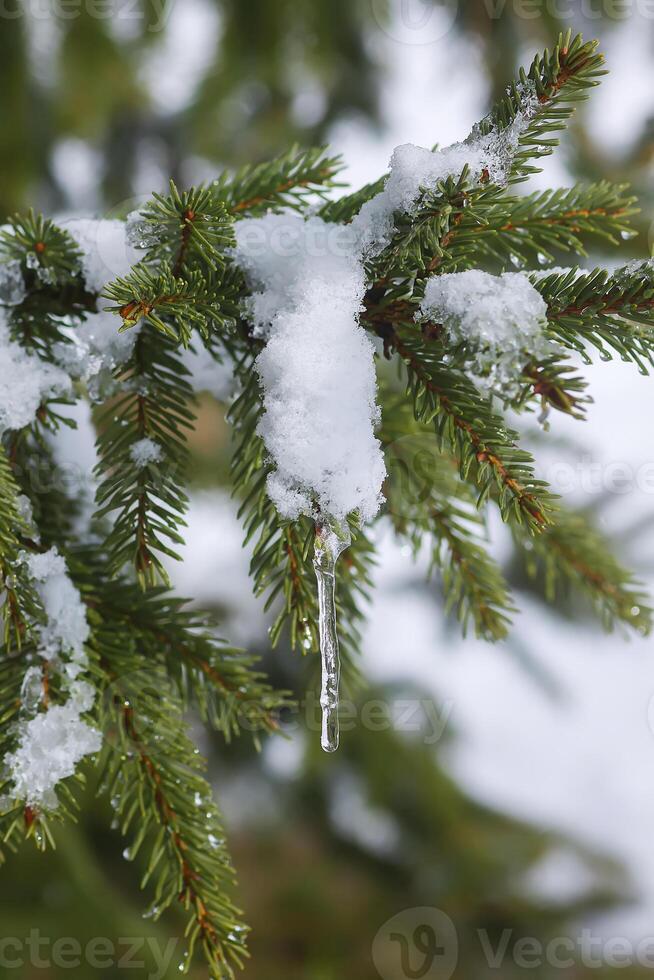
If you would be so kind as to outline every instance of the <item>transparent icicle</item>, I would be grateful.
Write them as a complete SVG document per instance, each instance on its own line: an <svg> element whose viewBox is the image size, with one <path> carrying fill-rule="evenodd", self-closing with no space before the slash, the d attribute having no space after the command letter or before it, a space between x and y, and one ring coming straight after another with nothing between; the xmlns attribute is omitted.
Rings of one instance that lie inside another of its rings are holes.
<svg viewBox="0 0 654 980"><path fill-rule="evenodd" d="M319 626L322 672L321 694L322 724L321 745L326 752L335 752L339 744L339 721L338 716L339 702L340 660L336 618L335 585L336 564L340 555L352 542L348 522L332 520L317 529L313 562L318 586Z"/></svg>

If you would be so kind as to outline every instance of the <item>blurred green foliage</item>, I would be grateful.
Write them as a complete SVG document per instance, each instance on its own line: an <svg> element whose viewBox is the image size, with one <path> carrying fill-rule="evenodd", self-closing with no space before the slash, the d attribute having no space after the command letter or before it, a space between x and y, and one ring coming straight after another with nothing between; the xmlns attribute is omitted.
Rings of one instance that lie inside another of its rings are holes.
<svg viewBox="0 0 654 980"><path fill-rule="evenodd" d="M73 0L61 5L58 0L5 0L0 35L0 96L5 123L0 134L0 214L31 204L74 207L52 165L54 149L65 139L80 140L97 152L98 207L110 207L144 189L139 171L145 157L155 156L163 187L170 175L182 184L189 167L203 160L206 170L263 159L282 152L294 141L307 145L325 141L336 122L354 118L381 124L380 83L389 75L388 44L395 36L394 17L429 25L430 7L447 9L455 30L473 40L485 70L489 103L496 98L526 51L536 49L573 24L590 36L610 34L627 16L639 17L637 5L596 0L576 4L544 0L293 0ZM643 186L654 154L651 127L639 142L610 157L579 122L570 141L570 162L577 176L622 180L630 176ZM160 97L158 81L179 86L169 106ZM449 32L433 44L434 59L451 38ZM642 30L652 35L652 20L642 17Z"/></svg>

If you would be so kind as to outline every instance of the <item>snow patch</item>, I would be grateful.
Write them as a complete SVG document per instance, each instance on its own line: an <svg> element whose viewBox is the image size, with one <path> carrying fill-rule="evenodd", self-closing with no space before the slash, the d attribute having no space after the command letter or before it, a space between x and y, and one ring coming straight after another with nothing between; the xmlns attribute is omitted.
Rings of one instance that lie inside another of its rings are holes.
<svg viewBox="0 0 654 980"><path fill-rule="evenodd" d="M547 306L543 298L525 274L509 272L497 277L476 269L463 272L434 276L428 281L418 316L431 319L443 324L453 345L463 345L470 372L479 388L487 392L498 391L508 397L518 392L520 376L527 360L544 358L556 349L545 333Z"/></svg>
<svg viewBox="0 0 654 980"><path fill-rule="evenodd" d="M63 705L53 706L28 721L21 733L18 747L7 759L16 798L35 808L56 806L55 788L60 781L72 775L81 759L100 750L102 742L100 733L80 718L78 706L73 701Z"/></svg>
<svg viewBox="0 0 654 980"><path fill-rule="evenodd" d="M109 282L117 278L127 276L133 267L142 257L129 243L127 239L125 222L120 220L81 218L63 220L59 226L68 232L78 245L82 253L82 272L89 291L100 293Z"/></svg>
<svg viewBox="0 0 654 980"><path fill-rule="evenodd" d="M16 430L30 424L34 419L41 403L50 398L69 394L71 387L69 377L61 368L41 360L38 356L27 353L19 344L11 340L4 310L0 310L0 434L8 430Z"/></svg>
<svg viewBox="0 0 654 980"><path fill-rule="evenodd" d="M159 462L162 457L162 449L160 445L150 438L143 438L131 446L130 451L130 456L132 460L138 467L143 468L150 464Z"/></svg>
<svg viewBox="0 0 654 980"><path fill-rule="evenodd" d="M306 220L294 214L269 214L262 218L245 220L237 224L235 257L247 271L254 291L250 310L257 326L268 333L268 342L255 363L264 389L264 412L258 430L277 467L268 479L268 492L282 517L293 519L318 507L322 514L342 519L356 510L367 521L377 513L385 470L381 449L373 431L378 419L373 346L358 321L366 286L363 264L351 238L340 242L338 248L329 247L332 228L316 216ZM265 246L276 241L284 244L283 250ZM260 238L265 243L256 249L252 243Z"/></svg>
<svg viewBox="0 0 654 980"><path fill-rule="evenodd" d="M96 693L92 685L78 676L89 666L84 647L90 632L84 605L79 592L69 578L65 561L55 547L44 553L25 553L21 556L34 583L45 613L45 622L36 625L39 655L53 665L62 667L64 689L68 691L68 701L62 705L49 705L44 701L41 669L33 666L26 671L22 686L22 727L19 733L17 749L7 756L6 762L13 785L13 797L35 808L55 808L57 803L55 789L59 781L73 775L80 759L101 749L102 739L100 732L83 720L81 715L91 710L95 701Z"/></svg>

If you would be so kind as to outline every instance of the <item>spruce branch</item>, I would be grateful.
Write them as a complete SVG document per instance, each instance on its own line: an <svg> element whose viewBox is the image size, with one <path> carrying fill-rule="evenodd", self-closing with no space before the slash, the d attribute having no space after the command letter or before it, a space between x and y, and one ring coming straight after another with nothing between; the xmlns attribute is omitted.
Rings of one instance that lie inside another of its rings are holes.
<svg viewBox="0 0 654 980"><path fill-rule="evenodd" d="M81 259L79 248L67 231L58 227L54 222L31 210L25 215L17 214L11 218L6 228L0 232L0 256L20 262L29 291L45 291L54 286L59 288L68 285L79 276Z"/></svg>
<svg viewBox="0 0 654 980"><path fill-rule="evenodd" d="M335 185L335 178L342 166L340 157L329 157L323 148L304 149L294 146L287 152L269 162L244 167L232 176L226 174L217 179L211 186L213 193L217 199L223 202L230 213L240 216L254 216L263 214L270 209L279 210L285 208L302 209L312 196L324 197L327 191Z"/></svg>
<svg viewBox="0 0 654 980"><path fill-rule="evenodd" d="M520 118L529 122L517 138L517 148L512 157L510 183L521 182L538 170L528 162L551 153L559 141L550 135L563 129L577 102L586 98L589 90L605 72L601 68L604 57L596 52L598 41L584 42L580 35L573 37L570 32L565 36L561 36L553 52L537 56L528 72L521 70L519 78L510 85L506 95L472 131L469 142L495 134L507 133ZM470 181L468 167L464 167L460 175L441 181L434 190L425 193L409 217L398 216L397 230L390 248L376 265L377 274L389 277L411 274L411 270L428 275L441 266L448 246L462 223L469 227L485 223L484 210L503 196L503 189L491 184L488 172L477 184ZM368 185L352 203L361 205L378 185ZM326 212L328 219L341 217L337 206ZM488 252L489 242L481 247Z"/></svg>
<svg viewBox="0 0 654 980"><path fill-rule="evenodd" d="M233 220L224 203L211 187L201 186L180 192L171 179L169 195L155 194L140 212L140 220L134 222L130 231L134 244L138 247L146 250L148 262L160 262L170 267L174 277L180 278L184 272L196 267L220 272L224 268L226 250L234 244L233 229Z"/></svg>
<svg viewBox="0 0 654 980"><path fill-rule="evenodd" d="M494 485L499 490L502 515L505 521L525 521L532 531L539 531L549 524L553 499L545 484L533 476L531 455L517 447L518 434L507 429L503 421L489 410L488 406L466 379L443 369L442 362L415 336L399 334L396 349L406 365L410 392L413 398L416 417L422 421L432 421L439 440L448 442L456 455L463 476L472 475L479 488L479 503L486 499Z"/></svg>
<svg viewBox="0 0 654 980"><path fill-rule="evenodd" d="M188 347L194 327L202 335L207 336L214 325L231 326L232 316L223 312L217 290L196 270L187 273L184 279L179 278L168 268L162 265L152 272L144 262L133 267L129 276L117 279L106 287L103 296L114 303L108 310L119 314L122 320L121 330L130 329L144 319L167 338Z"/></svg>
<svg viewBox="0 0 654 980"><path fill-rule="evenodd" d="M151 589L146 595L125 580L107 580L102 569L90 555L85 555L85 599L90 608L117 631L134 638L142 649L150 651L151 659L165 669L186 711L195 706L203 720L227 739L249 732L258 744L262 735L278 731L277 713L289 704L287 693L273 690L262 673L255 668L256 659L243 651L231 647L215 636L211 621L188 608L187 602L160 587Z"/></svg>
<svg viewBox="0 0 654 980"><path fill-rule="evenodd" d="M631 572L627 571L614 556L610 545L584 514L558 507L553 525L539 538L526 540L519 529L514 529L514 535L519 545L526 570L530 576L541 581L548 601L553 603L570 588L575 588L588 597L596 613L607 630L612 629L616 622L621 622L642 634L648 635L652 627L652 612L645 594Z"/></svg>
<svg viewBox="0 0 654 980"><path fill-rule="evenodd" d="M110 567L116 574L127 564L132 564L143 589L169 580L159 555L177 558L177 554L170 546L184 543L178 529L183 525L188 500L182 488L188 459L186 433L194 424L192 389L188 382L188 371L181 363L175 346L144 323L137 338L132 357L125 372L119 371L123 392L115 403L110 403L99 416L100 433L97 444L100 458L97 471L102 480L97 492L98 520L111 515L112 525L106 544L110 558ZM145 440L151 451L145 459L140 459L139 450Z"/></svg>
<svg viewBox="0 0 654 980"><path fill-rule="evenodd" d="M5 594L2 607L3 629L3 642L6 653L10 653L14 644L20 647L29 629L29 624L41 618L42 610L32 585L25 574L20 554L29 539L30 530L20 509L20 493L12 472L4 447L0 441L0 586Z"/></svg>
<svg viewBox="0 0 654 980"><path fill-rule="evenodd" d="M548 304L548 328L559 342L581 354L589 362L588 346L593 346L599 353L602 360L609 360L615 351L624 361L633 361L644 375L654 362L654 265L649 262L636 262L612 274L599 268L582 275L577 269L566 273L553 273L534 282Z"/></svg>
<svg viewBox="0 0 654 980"><path fill-rule="evenodd" d="M519 137L519 149L513 161L511 181L515 183L527 179L529 175L539 171L529 162L551 154L559 141L551 135L562 130L577 104L588 98L589 92L606 72L603 68L604 56L596 51L600 42L595 40L584 42L581 35L572 36L572 30L561 36L550 54L548 50L536 56L528 72L521 70L518 77L509 87L505 96L498 101L478 127L477 132L482 135L505 130L514 122L519 113L526 113L531 118L528 127ZM533 93L537 100L536 109L531 107Z"/></svg>
<svg viewBox="0 0 654 980"><path fill-rule="evenodd" d="M616 246L624 236L632 234L629 218L637 214L634 197L626 195L627 187L603 181L595 184L538 192L522 197L507 197L502 190L490 188L477 198L473 207L462 212L461 219L440 242L441 252L435 251L439 270L444 272L476 267L483 263L525 265L535 258L541 264L554 262L558 252L587 256L586 241L602 241ZM427 273L434 270L422 265Z"/></svg>
<svg viewBox="0 0 654 980"><path fill-rule="evenodd" d="M479 489L479 505L486 500L493 485L499 488L503 520L524 520L535 533L548 525L553 499L545 484L534 477L531 456L517 446L518 435L506 427L502 419L492 411L489 401L481 396L464 375L450 369L443 359L444 352L428 329L421 331L412 319L407 322L407 310L415 307L401 299L395 303L371 305L380 298L373 292L369 293L365 322L382 336L387 350L398 354L407 371L408 393L412 399L416 420L432 423L440 443L449 445L457 458L462 476L471 475Z"/></svg>
<svg viewBox="0 0 654 980"><path fill-rule="evenodd" d="M171 689L165 670L125 645L125 634L116 636L109 622L95 632L99 662L104 667L109 696L104 699L104 729L112 732L112 739L106 743L103 784L114 805L122 835L130 840L128 855L133 861L140 853L144 870L140 887L150 889L152 896L151 916L157 920L167 908L181 906L187 918L185 972L189 969L196 947L203 955L212 976L219 980L234 976L234 969L241 966L247 954L245 943L247 931L230 897L235 877L225 845L222 821L205 778L202 763L184 725L181 704Z"/></svg>
<svg viewBox="0 0 654 980"><path fill-rule="evenodd" d="M445 599L445 609L455 611L464 633L471 621L477 635L492 642L507 636L511 615L515 610L508 586L499 568L484 548L485 530L484 517L477 508L474 492L460 479L456 462L449 453L443 453L437 445L431 427L417 423L405 399L389 394L385 402L384 420L380 435L387 462L386 507L397 535L411 544L414 554L418 555L427 543L431 557L429 574L440 573Z"/></svg>

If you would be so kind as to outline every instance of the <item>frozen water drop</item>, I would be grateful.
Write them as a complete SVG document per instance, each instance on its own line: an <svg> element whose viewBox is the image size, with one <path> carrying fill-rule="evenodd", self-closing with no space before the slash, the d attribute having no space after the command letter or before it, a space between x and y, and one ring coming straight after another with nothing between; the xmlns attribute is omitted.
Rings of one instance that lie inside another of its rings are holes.
<svg viewBox="0 0 654 980"><path fill-rule="evenodd" d="M25 299L26 291L22 274L20 262L14 260L0 265L0 304L10 306L15 306L21 303Z"/></svg>
<svg viewBox="0 0 654 980"><path fill-rule="evenodd" d="M326 752L335 752L339 744L339 722L338 717L340 670L340 660L336 616L335 591L335 573L338 557L352 542L347 520L339 521L333 520L318 529L313 562L318 586L319 624L322 676L320 702L322 710L322 724L321 745Z"/></svg>
<svg viewBox="0 0 654 980"><path fill-rule="evenodd" d="M134 211L127 216L126 223L126 237L128 244L137 249L149 249L154 247L159 244L162 238L163 230L159 225L153 222L145 220L138 211Z"/></svg>

